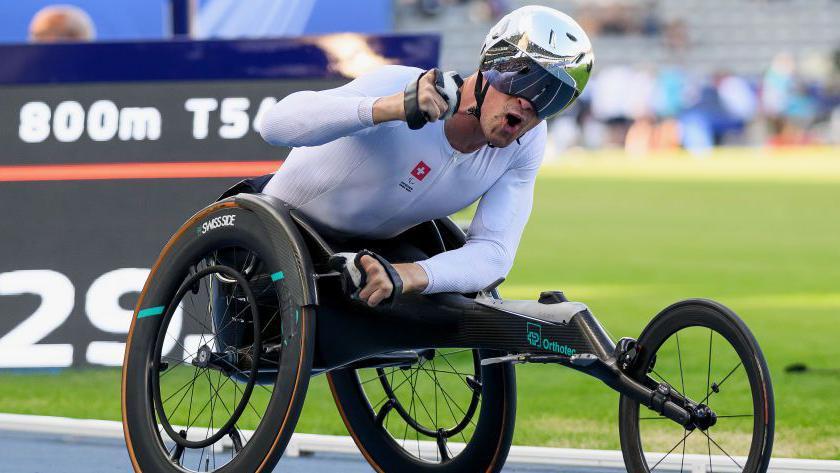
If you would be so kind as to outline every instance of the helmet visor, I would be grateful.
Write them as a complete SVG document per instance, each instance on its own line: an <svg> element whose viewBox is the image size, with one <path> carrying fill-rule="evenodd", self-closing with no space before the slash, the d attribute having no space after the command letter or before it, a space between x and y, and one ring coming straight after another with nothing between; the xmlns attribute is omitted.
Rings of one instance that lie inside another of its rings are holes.
<svg viewBox="0 0 840 473"><path fill-rule="evenodd" d="M550 117L560 112L573 102L579 94L576 88L574 79L561 67L552 67L546 68L524 54L520 54L515 57L500 61L485 61L481 68L483 77L497 90L503 93L523 98L529 101L534 108L538 117L542 119Z"/></svg>

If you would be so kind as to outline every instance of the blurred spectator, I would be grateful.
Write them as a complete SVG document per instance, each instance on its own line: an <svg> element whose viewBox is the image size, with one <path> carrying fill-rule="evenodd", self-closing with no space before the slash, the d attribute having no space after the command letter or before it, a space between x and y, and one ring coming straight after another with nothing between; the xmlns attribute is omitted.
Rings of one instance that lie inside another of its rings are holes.
<svg viewBox="0 0 840 473"><path fill-rule="evenodd" d="M676 19L667 23L665 27L663 39L665 45L672 54L677 54L685 52L689 45L689 39L687 26L684 20L680 19Z"/></svg>
<svg viewBox="0 0 840 473"><path fill-rule="evenodd" d="M720 99L722 105L728 114L740 122L742 126L755 118L758 107L758 98L756 92L745 78L739 76L728 74L724 74L718 79L717 89Z"/></svg>
<svg viewBox="0 0 840 473"><path fill-rule="evenodd" d="M813 137L808 133L808 129L817 115L818 105L815 97L817 90L808 88L797 75L795 58L791 54L782 52L777 55L763 78L763 88L762 103L767 120L770 135L769 144L779 146L809 144L813 141Z"/></svg>
<svg viewBox="0 0 840 473"><path fill-rule="evenodd" d="M591 91L591 106L593 117L607 125L606 145L619 146L623 145L626 133L634 119L650 115L650 107L654 84L653 77L647 71L639 70L625 66L612 66L600 71L599 75L592 80L588 87Z"/></svg>
<svg viewBox="0 0 840 473"><path fill-rule="evenodd" d="M659 35L662 31L662 27L656 0L648 0L644 2L610 1L591 3L583 3L575 15L582 27L592 35L620 36L638 34L649 36Z"/></svg>
<svg viewBox="0 0 840 473"><path fill-rule="evenodd" d="M42 43L70 41L92 41L95 37L95 28L90 16L83 10L75 6L69 5L54 5L45 7L36 13L29 25L29 38L31 42Z"/></svg>
<svg viewBox="0 0 840 473"><path fill-rule="evenodd" d="M652 105L657 116L664 118L672 118L677 116L686 106L688 101L689 89L688 79L683 71L677 67L662 67L658 74L656 87L654 92Z"/></svg>
<svg viewBox="0 0 840 473"><path fill-rule="evenodd" d="M765 112L769 118L782 118L790 101L794 86L794 73L795 63L793 57L787 53L779 53L774 59L764 76L763 81L763 87L762 104Z"/></svg>

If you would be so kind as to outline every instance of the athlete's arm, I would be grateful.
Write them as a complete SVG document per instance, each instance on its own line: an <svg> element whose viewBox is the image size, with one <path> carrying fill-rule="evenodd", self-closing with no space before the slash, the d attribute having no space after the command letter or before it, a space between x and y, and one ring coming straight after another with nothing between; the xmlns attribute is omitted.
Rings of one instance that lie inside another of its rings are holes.
<svg viewBox="0 0 840 473"><path fill-rule="evenodd" d="M415 80L422 71L417 68L402 66L385 66L359 77L341 87L319 91L300 91L289 95L273 106L262 119L259 131L264 140L273 145L293 147L321 145L342 137L364 132L378 124L405 120L402 91L411 80ZM425 77L423 97L445 110L446 103L437 93L429 93L428 89L434 92L433 77Z"/></svg>
<svg viewBox="0 0 840 473"><path fill-rule="evenodd" d="M480 201L474 218L470 226L467 241L463 247L442 253L426 260L415 263L423 269L429 281L422 293L454 292L467 293L482 290L501 277L506 277L513 264L515 253L532 208L535 177L542 158L542 150L540 146L540 155L529 158L526 166L509 169L485 194Z"/></svg>

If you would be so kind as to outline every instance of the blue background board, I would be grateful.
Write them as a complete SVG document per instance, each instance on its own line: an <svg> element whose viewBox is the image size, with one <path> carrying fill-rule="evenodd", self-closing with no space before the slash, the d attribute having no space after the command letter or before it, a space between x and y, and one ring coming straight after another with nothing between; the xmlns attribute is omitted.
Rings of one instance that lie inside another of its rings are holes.
<svg viewBox="0 0 840 473"><path fill-rule="evenodd" d="M98 39L115 41L120 40L149 39L162 39L169 29L168 22L169 0L1 0L0 5L0 42L25 42L28 35L28 26L35 13L43 7L57 3L75 5L86 11L91 17L96 27Z"/></svg>
<svg viewBox="0 0 840 473"><path fill-rule="evenodd" d="M203 80L302 78L342 78L341 74L331 64L328 50L320 46L318 37L302 37L265 40L163 41L152 42L55 44L43 45L0 45L0 84L19 84L172 80L176 81ZM440 40L436 35L360 36L373 51L393 63L428 69L437 66Z"/></svg>
<svg viewBox="0 0 840 473"><path fill-rule="evenodd" d="M336 0L317 0L304 30L304 34L316 34L341 31L353 31L365 33L386 33L393 30L391 0L366 0L358 1Z"/></svg>
<svg viewBox="0 0 840 473"><path fill-rule="evenodd" d="M223 37L228 38L294 36L304 34L319 34L336 32L385 33L392 31L392 6L389 0L201 0L197 3L196 32L203 38ZM58 3L75 5L83 9L91 16L97 30L97 40L110 41L162 39L170 37L170 0L0 0L0 42L22 43L26 41L29 22L36 12L45 6ZM206 19L205 24L201 24L201 18ZM221 13L214 16L213 11Z"/></svg>

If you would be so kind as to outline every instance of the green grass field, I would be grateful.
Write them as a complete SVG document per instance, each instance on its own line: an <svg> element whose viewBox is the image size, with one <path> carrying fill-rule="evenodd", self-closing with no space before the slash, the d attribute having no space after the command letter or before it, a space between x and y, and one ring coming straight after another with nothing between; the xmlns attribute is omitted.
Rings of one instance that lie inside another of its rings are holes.
<svg viewBox="0 0 840 473"><path fill-rule="evenodd" d="M535 206L513 269L501 291L506 298L535 298L542 289L563 289L571 299L585 301L614 336L637 336L648 320L668 304L687 297L709 297L723 302L744 317L759 341L772 371L776 402L776 456L840 459L840 373L788 374L783 368L793 362L806 362L810 367L833 368L838 367L840 324L840 151L823 149L770 154L749 150L726 150L704 159L681 156L640 159L619 158L611 154L573 155L546 164L537 183ZM618 396L597 381L555 366L517 366L519 398L515 444L606 449L619 449L616 423ZM0 374L0 412L39 414L119 420L119 371L102 369L58 374ZM322 376L312 382L298 432L346 434Z"/></svg>

